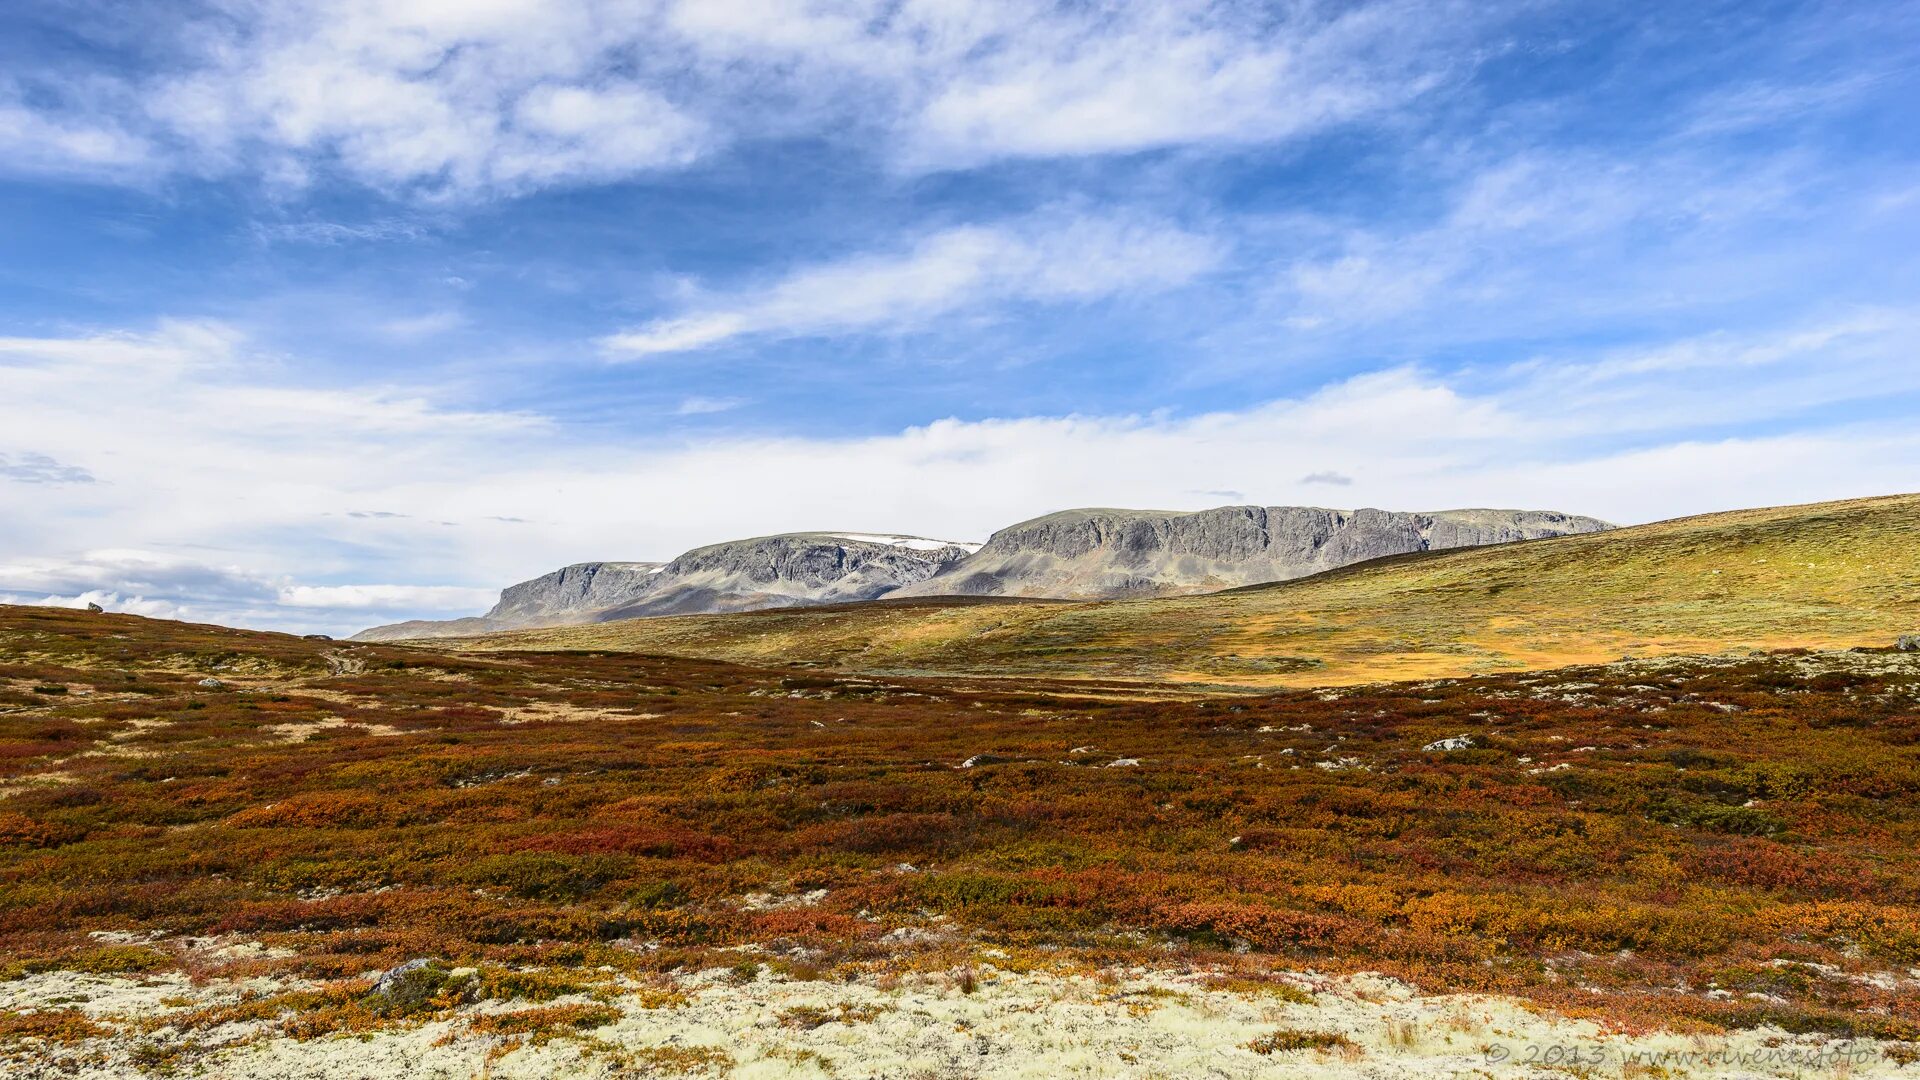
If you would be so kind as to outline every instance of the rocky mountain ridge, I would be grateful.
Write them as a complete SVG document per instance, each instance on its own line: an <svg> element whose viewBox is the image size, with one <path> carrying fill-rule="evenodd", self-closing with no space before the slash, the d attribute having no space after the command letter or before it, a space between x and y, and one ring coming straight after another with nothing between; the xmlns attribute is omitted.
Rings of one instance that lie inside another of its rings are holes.
<svg viewBox="0 0 1920 1080"><path fill-rule="evenodd" d="M474 618L398 623L362 631L354 640L377 641L447 637L665 615L718 613L863 601L888 596L976 595L1089 599L1174 595L1292 579L1388 555L1600 531L1612 527L1596 519L1549 511L1459 510L1420 513L1292 507L1231 506L1193 512L1080 509L1046 515L999 530L983 546L894 534L814 532L779 534L699 547L666 562L597 562L572 565L507 588L492 611Z"/></svg>
<svg viewBox="0 0 1920 1080"><path fill-rule="evenodd" d="M932 580L904 587L894 595L991 595L1084 599L1176 595L1293 579L1385 556L1601 531L1612 527L1597 519L1549 511L1467 509L1420 513L1304 507L1228 506L1193 512L1079 509L1049 514L1002 529L960 568Z"/></svg>
<svg viewBox="0 0 1920 1080"><path fill-rule="evenodd" d="M873 599L938 574L965 558L980 546L909 536L848 533L792 533L725 542L693 549L668 562L598 562L575 564L504 589L498 604L484 616L440 621L419 620L370 628L352 637L359 641L384 641L464 636L490 632L663 615L724 612Z"/></svg>

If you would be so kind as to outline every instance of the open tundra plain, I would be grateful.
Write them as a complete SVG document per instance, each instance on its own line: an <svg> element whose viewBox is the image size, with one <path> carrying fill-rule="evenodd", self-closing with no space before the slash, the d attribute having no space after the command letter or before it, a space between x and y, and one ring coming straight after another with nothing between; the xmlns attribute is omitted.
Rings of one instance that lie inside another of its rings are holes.
<svg viewBox="0 0 1920 1080"><path fill-rule="evenodd" d="M886 676L607 651L467 652L335 642L45 608L0 607L0 1074L12 1076L453 1077L494 1076L986 1077L1897 1076L1914 1074L1920 1023L1920 654L1892 648L1735 650L1461 678L1238 693L1177 682ZM1509 549L1537 556L1583 537Z"/></svg>

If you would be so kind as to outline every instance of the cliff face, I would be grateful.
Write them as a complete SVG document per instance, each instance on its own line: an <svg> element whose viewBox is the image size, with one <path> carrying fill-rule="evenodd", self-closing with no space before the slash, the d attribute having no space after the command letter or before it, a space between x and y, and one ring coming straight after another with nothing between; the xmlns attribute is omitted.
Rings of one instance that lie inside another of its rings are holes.
<svg viewBox="0 0 1920 1080"><path fill-rule="evenodd" d="M499 602L485 616L441 621L420 620L371 628L353 636L354 641L382 641L463 636L490 632L659 615L720 612L873 599L909 583L925 580L963 560L976 547L920 538L863 534L798 533L732 541L691 550L668 563L602 562L576 564L504 589Z"/></svg>
<svg viewBox="0 0 1920 1080"><path fill-rule="evenodd" d="M1098 509L1064 511L1010 526L979 546L904 536L849 533L792 533L733 541L693 549L667 563L603 562L576 564L507 588L486 616L443 621L418 621L371 628L353 639L375 641L443 637L650 616L726 612L867 600L888 596L979 595L1094 599L1191 593L1296 578L1387 555L1599 531L1612 527L1595 519L1544 511L1459 510L1424 513L1239 505L1189 513Z"/></svg>
<svg viewBox="0 0 1920 1080"><path fill-rule="evenodd" d="M1293 507L1236 506L1193 512L1168 512L1097 509L1063 511L1020 523L995 533L977 554L945 575L900 589L895 595L998 595L1087 599L1197 592L1296 578L1388 555L1600 531L1611 527L1595 519L1545 511L1462 510L1421 513Z"/></svg>
<svg viewBox="0 0 1920 1080"><path fill-rule="evenodd" d="M925 581L968 556L969 546L907 538L865 538L858 534L800 533L733 541L694 549L667 563L648 592L603 613L606 619L836 603L872 599L888 594L908 584Z"/></svg>
<svg viewBox="0 0 1920 1080"><path fill-rule="evenodd" d="M614 607L630 602L646 593L665 564L646 562L591 562L572 565L534 579L511 586L502 591L500 600L484 618L505 622L522 622Z"/></svg>

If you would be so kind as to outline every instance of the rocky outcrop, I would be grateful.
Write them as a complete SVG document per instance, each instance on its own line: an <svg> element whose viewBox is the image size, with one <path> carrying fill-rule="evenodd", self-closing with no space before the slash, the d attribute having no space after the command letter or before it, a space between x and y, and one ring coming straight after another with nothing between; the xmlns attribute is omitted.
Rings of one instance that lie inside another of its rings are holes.
<svg viewBox="0 0 1920 1080"><path fill-rule="evenodd" d="M975 546L904 537L800 532L716 544L689 551L664 566L651 591L603 612L604 619L733 611L874 599L945 571L967 557Z"/></svg>
<svg viewBox="0 0 1920 1080"><path fill-rule="evenodd" d="M571 565L503 590L498 604L484 617L497 622L527 624L553 619L569 621L580 613L604 610L628 604L647 594L667 564L652 562L591 562Z"/></svg>
<svg viewBox="0 0 1920 1080"><path fill-rule="evenodd" d="M1088 599L1192 593L1292 579L1389 555L1601 531L1612 526L1595 519L1545 511L1461 510L1420 513L1292 507L1235 506L1192 512L1085 509L1060 512L1013 525L994 534L979 552L947 574L898 590L894 595L991 595Z"/></svg>
<svg viewBox="0 0 1920 1080"><path fill-rule="evenodd" d="M668 563L604 562L575 564L503 590L499 603L484 616L440 621L418 620L371 628L353 636L355 641L386 641L467 636L502 631L660 615L725 612L873 599L949 569L979 547L916 537L850 533L795 533L734 541L693 549Z"/></svg>
<svg viewBox="0 0 1920 1080"><path fill-rule="evenodd" d="M591 562L571 565L504 589L497 604L484 616L445 620L416 620L370 628L352 636L354 641L392 641L469 636L504 630L562 625L591 621L595 612L629 603L645 593L664 564L648 562Z"/></svg>
<svg viewBox="0 0 1920 1080"><path fill-rule="evenodd" d="M487 615L453 620L406 622L364 630L352 640L383 641L445 637L651 616L729 612L912 596L962 595L1094 599L1191 593L1291 579L1387 555L1598 531L1612 527L1595 519L1542 511L1459 510L1428 513L1241 506L1191 512L1090 509L1059 512L1002 529L983 546L906 536L853 533L790 533L721 543L691 550L667 563L603 562L576 564L507 588Z"/></svg>

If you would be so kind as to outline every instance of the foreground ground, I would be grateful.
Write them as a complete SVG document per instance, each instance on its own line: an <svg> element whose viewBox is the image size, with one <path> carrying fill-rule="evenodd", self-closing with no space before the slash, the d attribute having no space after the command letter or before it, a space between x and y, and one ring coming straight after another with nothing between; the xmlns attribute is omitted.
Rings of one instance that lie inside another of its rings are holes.
<svg viewBox="0 0 1920 1080"><path fill-rule="evenodd" d="M921 600L731 615L634 620L487 636L439 645L474 650L607 648L764 664L800 663L873 674L1020 675L1144 679L1220 687L1321 686L1531 670L1638 657L1794 647L1841 648L1885 642L1920 625L1920 494L1706 515L1611 532L1384 559L1302 580L1193 597L1095 603Z"/></svg>
<svg viewBox="0 0 1920 1080"><path fill-rule="evenodd" d="M997 1076L1908 1075L1920 1023L1920 656L1881 650L1656 660L1477 679L1202 697L1172 686L861 678L612 653L450 655L39 609L0 608L0 1072L9 1075L682 1075Z"/></svg>

